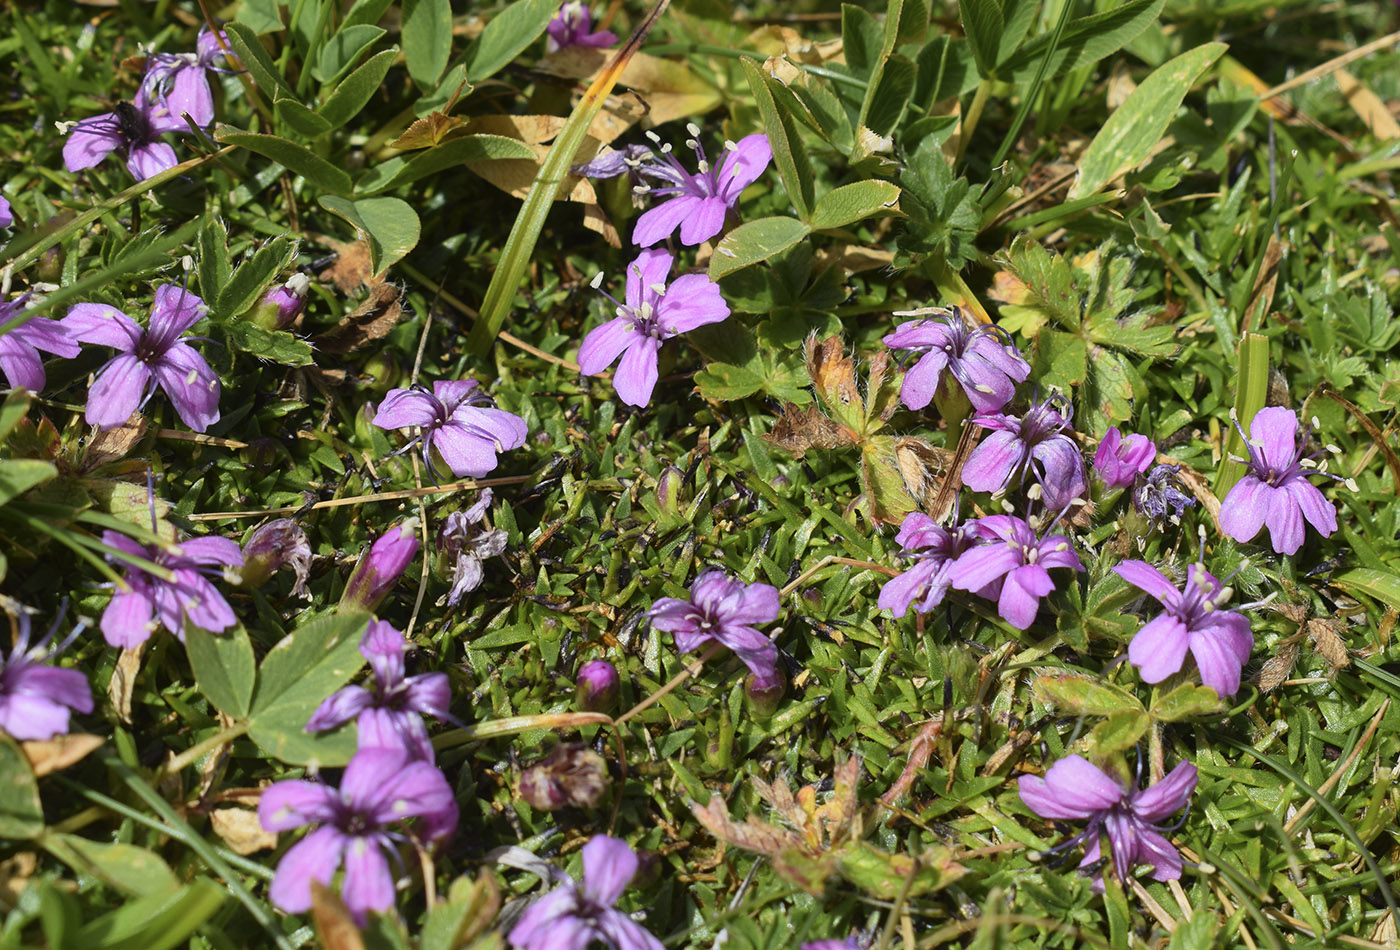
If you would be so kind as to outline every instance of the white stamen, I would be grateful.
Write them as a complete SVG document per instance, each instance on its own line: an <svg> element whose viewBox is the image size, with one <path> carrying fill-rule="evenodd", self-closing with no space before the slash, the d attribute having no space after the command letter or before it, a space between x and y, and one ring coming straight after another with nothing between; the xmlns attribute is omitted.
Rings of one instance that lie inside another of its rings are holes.
<svg viewBox="0 0 1400 950"><path fill-rule="evenodd" d="M604 276L603 272L599 271L594 276L589 282L592 289L597 289L601 286Z"/></svg>
<svg viewBox="0 0 1400 950"><path fill-rule="evenodd" d="M1350 490L1354 492L1359 492L1359 487L1354 479L1349 477L1343 481L1343 485Z"/></svg>
<svg viewBox="0 0 1400 950"><path fill-rule="evenodd" d="M708 161L702 159L698 161L698 169L701 174L709 174L710 168Z"/></svg>
<svg viewBox="0 0 1400 950"><path fill-rule="evenodd" d="M186 385L193 385L198 379L198 374L197 370L191 370L186 377Z"/></svg>
<svg viewBox="0 0 1400 950"><path fill-rule="evenodd" d="M667 143L661 147L661 151L663 155L668 155L672 152L673 146L669 143Z"/></svg>
<svg viewBox="0 0 1400 950"><path fill-rule="evenodd" d="M1342 448L1330 443L1325 446L1326 451L1331 454L1338 455L1342 453Z"/></svg>
<svg viewBox="0 0 1400 950"><path fill-rule="evenodd" d="M698 137L700 133L700 129L697 124L693 123L687 123L686 128L688 133L693 137Z"/></svg>
<svg viewBox="0 0 1400 950"><path fill-rule="evenodd" d="M737 151L738 147L736 143L731 140L726 139L724 143L724 148L729 151Z"/></svg>
<svg viewBox="0 0 1400 950"><path fill-rule="evenodd" d="M1314 415L1311 420L1311 424L1314 429L1320 429L1321 425L1320 421L1318 417Z"/></svg>
<svg viewBox="0 0 1400 950"><path fill-rule="evenodd" d="M660 138L654 131L649 130L644 133L651 141L658 145L662 145L662 141Z"/></svg>
<svg viewBox="0 0 1400 950"><path fill-rule="evenodd" d="M1043 493L1043 488L1041 484L1035 482L1027 491L1027 497L1031 500L1039 500Z"/></svg>
<svg viewBox="0 0 1400 950"><path fill-rule="evenodd" d="M664 296L666 289L666 284L658 282L649 285L651 290L658 296Z"/></svg>
<svg viewBox="0 0 1400 950"><path fill-rule="evenodd" d="M979 383L974 386L974 390L987 394L995 394L995 389L987 384Z"/></svg>

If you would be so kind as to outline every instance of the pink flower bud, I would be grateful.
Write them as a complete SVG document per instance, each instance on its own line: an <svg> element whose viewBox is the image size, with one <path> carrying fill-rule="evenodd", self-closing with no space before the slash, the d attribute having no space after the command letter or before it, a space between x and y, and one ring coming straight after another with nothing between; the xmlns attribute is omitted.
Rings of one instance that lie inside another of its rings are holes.
<svg viewBox="0 0 1400 950"><path fill-rule="evenodd" d="M775 667L771 672L765 671L759 674L749 673L745 680L745 701L751 715L761 719L771 717L777 709L785 693L786 683L781 670Z"/></svg>
<svg viewBox="0 0 1400 950"><path fill-rule="evenodd" d="M283 284L269 290L248 317L255 323L267 329L284 329L292 324L305 308L310 282L306 276L298 273L293 275Z"/></svg>
<svg viewBox="0 0 1400 950"><path fill-rule="evenodd" d="M616 702L619 692L620 681L618 673L612 664L603 660L593 660L581 667L578 673L576 696L576 706L580 711L595 712L608 712Z"/></svg>
<svg viewBox="0 0 1400 950"><path fill-rule="evenodd" d="M346 610L372 612L383 600L417 554L419 543L417 534L419 521L415 516L392 528L374 542L360 560L348 581L339 606Z"/></svg>

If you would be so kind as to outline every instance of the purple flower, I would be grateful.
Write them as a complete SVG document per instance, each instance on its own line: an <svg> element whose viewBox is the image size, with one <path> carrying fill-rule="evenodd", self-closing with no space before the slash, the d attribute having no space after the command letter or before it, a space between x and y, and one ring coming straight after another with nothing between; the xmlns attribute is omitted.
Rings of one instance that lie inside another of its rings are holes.
<svg viewBox="0 0 1400 950"><path fill-rule="evenodd" d="M587 4L571 0L563 4L559 12L547 25L546 52L551 53L570 47L606 47L615 44L618 38L615 34L607 30L592 32L592 14Z"/></svg>
<svg viewBox="0 0 1400 950"><path fill-rule="evenodd" d="M1166 610L1139 630L1129 646L1129 661L1139 668L1143 681L1154 684L1181 670L1188 649L1196 660L1203 684L1215 690L1221 697L1233 695L1239 689L1242 667L1247 663L1254 643L1249 620L1239 612L1220 609L1233 593L1199 563L1188 566L1185 587L1179 591L1162 573L1144 561L1126 561L1113 568L1120 577L1157 599Z"/></svg>
<svg viewBox="0 0 1400 950"><path fill-rule="evenodd" d="M1133 491L1133 505L1138 513L1160 524L1167 522L1179 524L1185 509L1195 505L1195 499L1187 493L1177 476L1178 466L1164 463L1153 466L1146 476L1139 480Z"/></svg>
<svg viewBox="0 0 1400 950"><path fill-rule="evenodd" d="M626 842L606 835L596 835L582 848L583 876L581 886L560 872L556 887L529 907L511 930L507 939L517 950L586 950L595 943L617 950L663 950L663 944L613 905L637 872L639 859Z"/></svg>
<svg viewBox="0 0 1400 950"><path fill-rule="evenodd" d="M853 935L843 940L834 938L816 941L804 942L801 946L801 950L864 950L869 945L857 938L857 936Z"/></svg>
<svg viewBox="0 0 1400 950"><path fill-rule="evenodd" d="M130 556L147 560L172 573L171 581L131 564L125 564L127 573L101 618L100 627L108 644L124 648L134 647L147 640L158 625L183 641L185 622L215 633L234 625L236 618L230 606L204 574L218 574L225 566L241 566L244 562L238 546L233 540L213 536L188 539L173 545L143 545L122 534L108 530L103 533L103 543ZM109 554L107 560L117 563L118 559Z"/></svg>
<svg viewBox="0 0 1400 950"><path fill-rule="evenodd" d="M48 648L58 629L57 622L32 649L29 644L31 628L30 617L21 609L17 615L18 635L8 657L0 658L0 730L18 740L46 740L69 732L70 710L90 714L94 708L90 687L83 672L48 665L84 627L80 624L65 642L52 650Z"/></svg>
<svg viewBox="0 0 1400 950"><path fill-rule="evenodd" d="M1021 418L999 413L977 413L970 420L993 433L981 441L969 456L962 473L963 483L974 490L995 492L1007 489L1014 482L1021 483L1029 472L1041 486L1044 503L1048 509L1058 511L1086 493L1087 483L1083 460L1073 437L1067 433L1072 413L1068 400L1056 395L1030 406Z"/></svg>
<svg viewBox="0 0 1400 950"><path fill-rule="evenodd" d="M13 214L9 201L0 195L0 229L9 229L13 224Z"/></svg>
<svg viewBox="0 0 1400 950"><path fill-rule="evenodd" d="M611 298L618 316L587 333L577 354L581 373L596 376L621 357L613 382L622 402L639 407L648 404L659 375L659 352L662 342L690 329L724 320L731 314L717 284L704 274L684 274L667 285L666 280L675 258L667 251L656 249L643 251L628 267L624 305Z"/></svg>
<svg viewBox="0 0 1400 950"><path fill-rule="evenodd" d="M422 433L407 445L421 440L422 456L430 471L436 470L431 453L434 447L455 476L481 477L490 473L498 464L497 453L521 447L529 433L526 423L517 415L495 407L494 399L482 392L476 380L440 380L434 382L431 391L419 384L409 389L392 389L380 405L372 423L383 429L419 427Z"/></svg>
<svg viewBox="0 0 1400 950"><path fill-rule="evenodd" d="M678 651L689 652L710 640L718 641L738 655L753 673L766 677L775 675L778 649L769 638L755 629L754 625L769 623L776 619L780 611L779 592L775 587L763 583L747 584L718 570L710 570L700 575L691 586L691 599L663 598L655 602L648 614L654 628L673 634Z"/></svg>
<svg viewBox="0 0 1400 950"><path fill-rule="evenodd" d="M1133 866L1142 862L1152 866L1154 880L1162 881L1179 879L1183 862L1176 848L1165 838L1160 823L1185 806L1198 781L1197 769L1187 761L1180 762L1163 780L1145 790L1123 788L1119 781L1078 755L1070 755L1056 762L1043 777L1022 775L1019 780L1019 795L1030 810L1041 817L1053 820L1087 820L1089 824L1083 832L1054 849L1058 851L1082 843L1086 849L1081 868L1096 864L1100 859L1100 831L1108 832L1114 866L1120 880L1126 881Z"/></svg>
<svg viewBox="0 0 1400 950"><path fill-rule="evenodd" d="M35 392L42 390L47 380L39 351L46 351L67 358L76 357L81 349L68 328L61 322L41 317L31 318L22 323L24 306L30 294L24 294L10 302L0 303L0 350L0 370L12 388L22 388Z"/></svg>
<svg viewBox="0 0 1400 950"><path fill-rule="evenodd" d="M924 512L913 512L906 516L894 540L903 548L903 557L916 561L907 571L885 582L879 595L878 608L891 610L896 619L903 617L911 605L918 613L925 613L941 603L950 585L949 571L960 555L981 541L974 523L944 529Z"/></svg>
<svg viewBox="0 0 1400 950"><path fill-rule="evenodd" d="M958 558L949 568L947 578L953 588L975 592L990 599L997 599L999 615L1014 627L1025 631L1034 621L1042 598L1055 589L1048 572L1050 568L1068 568L1082 572L1084 568L1065 535L1048 535L1038 540L1029 525L1022 519L1006 515L994 515L980 519L976 524L976 532L989 542L972 548Z"/></svg>
<svg viewBox="0 0 1400 950"><path fill-rule="evenodd" d="M505 551L508 539L506 532L500 529L485 529L477 526L482 522L493 501L493 492L488 488L483 490L477 502L465 511L452 512L446 518L437 536L438 550L443 560L451 562L452 587L446 599L450 606L456 606L465 594L477 588L484 578L483 562L486 558L498 556Z"/></svg>
<svg viewBox="0 0 1400 950"><path fill-rule="evenodd" d="M631 184L634 188L644 182L642 168L653 155L652 150L647 145L633 144L620 149L610 149L600 152L587 163L572 166L570 171L574 176L594 178L611 178L626 173Z"/></svg>
<svg viewBox="0 0 1400 950"><path fill-rule="evenodd" d="M580 711L602 712L607 711L616 703L620 688L620 678L615 667L606 660L592 660L578 670L575 697L575 705Z"/></svg>
<svg viewBox="0 0 1400 950"><path fill-rule="evenodd" d="M1284 407L1268 407L1258 411L1253 420L1249 437L1239 430L1248 450L1248 473L1233 486L1222 503L1219 521L1225 535L1243 543L1252 539L1267 524L1275 553L1292 555L1301 547L1305 535L1304 518L1325 538L1337 529L1336 509L1306 477L1310 474L1326 474L1325 465L1319 467L1296 440L1299 426L1297 415Z"/></svg>
<svg viewBox="0 0 1400 950"><path fill-rule="evenodd" d="M207 309L202 299L171 283L156 287L149 328L144 331L132 318L108 305L82 302L70 308L62 322L76 340L116 348L120 353L100 370L88 393L86 421L104 430L122 425L160 387L170 399L179 417L193 430L201 433L219 420L220 382L210 366L186 341L185 332L205 315Z"/></svg>
<svg viewBox="0 0 1400 950"><path fill-rule="evenodd" d="M292 594L309 597L306 583L309 577L311 554L309 542L303 529L292 519L283 518L271 521L255 529L243 547L244 566L240 573L240 586L253 589L261 586L284 566L291 566L295 576Z"/></svg>
<svg viewBox="0 0 1400 950"><path fill-rule="evenodd" d="M417 554L419 545L418 534L419 518L413 517L391 528L373 543L359 561L347 582L339 605L345 609L372 612L385 598Z"/></svg>
<svg viewBox="0 0 1400 950"><path fill-rule="evenodd" d="M322 702L305 726L307 732L317 732L335 728L353 718L357 719L359 748L377 747L403 749L411 759L433 761L434 754L422 714L447 720L451 697L448 676L440 672L406 677L404 658L407 644L402 634L387 622L377 620L370 623L361 641L360 651L368 661L373 674L372 689L351 685L342 688Z"/></svg>
<svg viewBox="0 0 1400 950"><path fill-rule="evenodd" d="M910 409L921 410L930 403L940 385L949 386L949 374L961 387L974 409L981 412L999 412L1014 395L1016 384L1028 378L1030 368L999 326L991 325L969 328L959 308L955 307L936 318L906 322L882 340L887 347L921 354L917 362L905 375L901 388L901 399Z"/></svg>
<svg viewBox="0 0 1400 950"><path fill-rule="evenodd" d="M669 200L643 213L637 221L632 239L637 246L648 247L669 236L679 227L681 244L698 246L721 232L728 211L736 206L741 193L761 175L771 161L771 147L765 134L757 133L745 137L737 143L725 141L725 155L717 169L712 167L698 141L700 129L689 123L686 145L694 151L698 164L698 173L688 173L674 156L670 144L662 145L655 133L646 133L661 151L637 169L638 173L663 184L639 184L633 191L646 195L671 196Z"/></svg>
<svg viewBox="0 0 1400 950"><path fill-rule="evenodd" d="M163 133L187 130L186 121L177 113L172 113L162 101L151 102L143 85L131 103L119 102L113 112L90 117L80 121L73 127L63 147L63 155L67 169L72 172L96 166L115 150L125 151L127 168L137 180L144 180L177 165L178 160L172 146L157 139Z"/></svg>
<svg viewBox="0 0 1400 950"><path fill-rule="evenodd" d="M163 106L166 113L179 119L186 112L198 126L205 127L214 122L214 103L208 73L221 71L215 65L225 54L225 48L219 44L223 34L217 36L206 27L197 35L197 52L180 54L158 53L152 55L153 64L143 79L143 90L149 90L151 97ZM177 129L185 127L182 119Z"/></svg>
<svg viewBox="0 0 1400 950"><path fill-rule="evenodd" d="M274 904L288 913L302 913L311 909L311 880L328 886L343 860L346 869L340 893L352 916L363 926L367 910L388 911L394 906L394 880L388 858L400 862L394 843L403 837L386 829L414 817L423 818L423 831L431 838L447 837L456 828L457 808L450 785L431 762L409 760L402 749L368 748L358 751L346 767L338 790L318 782L291 780L276 783L263 790L258 810L264 830L278 832L314 823L321 825L284 853L268 892Z"/></svg>
<svg viewBox="0 0 1400 950"><path fill-rule="evenodd" d="M1144 473L1151 466L1156 455L1156 447L1152 441L1139 434L1132 434L1124 437L1116 426L1108 429L1100 443L1093 460L1094 467L1108 489L1120 489L1132 484L1138 474Z"/></svg>
<svg viewBox="0 0 1400 950"><path fill-rule="evenodd" d="M285 329L292 324L305 308L310 282L306 276L298 273L291 276L286 282L271 289L265 294L260 303L253 311L250 319L268 329Z"/></svg>

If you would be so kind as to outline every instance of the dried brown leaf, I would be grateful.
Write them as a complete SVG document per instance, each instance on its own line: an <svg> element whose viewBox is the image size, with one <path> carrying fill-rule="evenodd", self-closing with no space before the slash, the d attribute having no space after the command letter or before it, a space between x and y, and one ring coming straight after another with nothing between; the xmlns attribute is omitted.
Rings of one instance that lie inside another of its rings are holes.
<svg viewBox="0 0 1400 950"><path fill-rule="evenodd" d="M109 681L108 694L114 709L122 723L131 725L132 699L141 664L141 660L148 641L122 650Z"/></svg>
<svg viewBox="0 0 1400 950"><path fill-rule="evenodd" d="M214 809L210 814L210 824L217 835L236 853L245 856L260 851L274 849L277 844L277 834L265 831L256 811L247 808L227 807Z"/></svg>
<svg viewBox="0 0 1400 950"><path fill-rule="evenodd" d="M430 148L440 144L455 134L466 122L462 118L448 115L442 111L434 111L427 116L414 121L394 142L390 143L391 148L406 150Z"/></svg>
<svg viewBox="0 0 1400 950"><path fill-rule="evenodd" d="M765 823L750 815L741 823L736 823L730 818L727 805L721 796L715 795L706 806L692 805L692 811L703 826L717 839L731 845L772 857L785 849L799 847L801 843L800 838L790 831Z"/></svg>
<svg viewBox="0 0 1400 950"><path fill-rule="evenodd" d="M1299 645L1295 642L1285 642L1277 654L1266 661L1258 676L1258 684L1262 692L1272 691L1289 678L1300 653Z"/></svg>
<svg viewBox="0 0 1400 950"><path fill-rule="evenodd" d="M344 317L335 327L312 338L313 345L322 351L336 354L350 352L387 335L399 321L402 315L402 301L400 287L386 282L374 287L365 301Z"/></svg>
<svg viewBox="0 0 1400 950"><path fill-rule="evenodd" d="M828 404L859 405L861 400L853 360L844 355L844 347L839 337L833 336L819 343L814 335L805 340L804 351L807 371L819 394Z"/></svg>
<svg viewBox="0 0 1400 950"><path fill-rule="evenodd" d="M1304 629L1317 651L1328 663L1333 673L1349 665L1350 661L1345 642L1340 633L1344 626L1342 621L1331 619L1314 618L1307 621Z"/></svg>
<svg viewBox="0 0 1400 950"><path fill-rule="evenodd" d="M783 449L800 458L811 448L828 449L858 444L859 439L851 430L826 416L817 406L798 407L790 403L784 403L782 414L776 422L772 431L763 437L766 442Z"/></svg>
<svg viewBox="0 0 1400 950"><path fill-rule="evenodd" d="M914 781L928 762L942 729L943 722L941 718L926 723L910 744L907 762L899 777L880 800L884 805L892 807L907 794Z"/></svg>
<svg viewBox="0 0 1400 950"><path fill-rule="evenodd" d="M77 733L59 736L51 740L22 742L21 747L36 777L41 777L65 769L79 761L104 744L105 740L99 735Z"/></svg>
<svg viewBox="0 0 1400 950"><path fill-rule="evenodd" d="M0 862L0 904L9 909L14 908L37 869L38 857L34 852L21 851Z"/></svg>
<svg viewBox="0 0 1400 950"><path fill-rule="evenodd" d="M363 238L346 244L328 237L322 237L321 242L336 253L335 261L320 272L320 276L333 282L342 293L351 294L363 286L372 286L382 283L382 278L371 272L371 250L367 241Z"/></svg>
<svg viewBox="0 0 1400 950"><path fill-rule="evenodd" d="M102 466L125 458L131 450L146 434L148 427L145 417L136 411L129 419L117 428L100 431L89 440L84 450L80 467L81 472L89 472Z"/></svg>
<svg viewBox="0 0 1400 950"><path fill-rule="evenodd" d="M355 923L337 892L313 879L311 883L312 907L312 918L323 950L364 950L365 946L359 927Z"/></svg>

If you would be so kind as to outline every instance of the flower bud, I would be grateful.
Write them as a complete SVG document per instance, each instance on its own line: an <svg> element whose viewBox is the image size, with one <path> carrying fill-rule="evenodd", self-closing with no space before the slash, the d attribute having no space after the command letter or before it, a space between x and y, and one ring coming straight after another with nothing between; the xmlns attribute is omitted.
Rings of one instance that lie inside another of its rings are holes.
<svg viewBox="0 0 1400 950"><path fill-rule="evenodd" d="M310 282L305 275L299 273L293 275L283 284L268 291L247 317L250 321L266 329L282 330L291 325L300 315L305 308Z"/></svg>
<svg viewBox="0 0 1400 950"><path fill-rule="evenodd" d="M311 552L308 540L302 528L292 519L282 518L264 524L255 530L243 548L244 563L240 573L240 585L248 589L260 587L284 566L291 566L296 578L292 593L298 596L309 596L306 586L310 568Z"/></svg>
<svg viewBox="0 0 1400 950"><path fill-rule="evenodd" d="M544 811L555 811L570 805L578 807L592 807L600 800L609 782L606 762L602 756L580 743L565 743L557 746L542 759L522 772L519 782L519 792L522 799L533 808Z"/></svg>
<svg viewBox="0 0 1400 950"><path fill-rule="evenodd" d="M682 493L684 474L677 466L668 466L656 480L656 497L663 519L670 520L680 518L682 513Z"/></svg>
<svg viewBox="0 0 1400 950"><path fill-rule="evenodd" d="M339 605L345 610L372 612L382 601L417 554L419 543L417 535L419 520L413 517L392 528L373 543L357 564L347 584Z"/></svg>
<svg viewBox="0 0 1400 950"><path fill-rule="evenodd" d="M1108 489L1121 489L1132 485L1137 475L1143 473L1151 466L1156 455L1156 446L1143 435L1133 434L1124 437L1117 427L1110 427L1100 443L1093 460L1093 466Z"/></svg>
<svg viewBox="0 0 1400 950"><path fill-rule="evenodd" d="M785 693L786 687L785 679L781 671L776 668L770 673L749 673L745 680L745 701L750 714L761 719L771 717L777 709Z"/></svg>
<svg viewBox="0 0 1400 950"><path fill-rule="evenodd" d="M619 676L614 666L605 660L593 660L581 667L578 673L576 693L576 706L578 710L589 712L608 712L617 701L620 684Z"/></svg>

